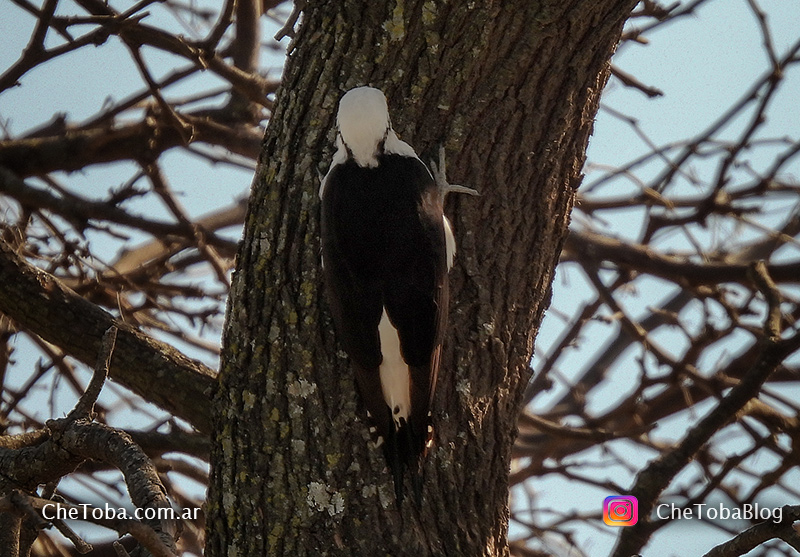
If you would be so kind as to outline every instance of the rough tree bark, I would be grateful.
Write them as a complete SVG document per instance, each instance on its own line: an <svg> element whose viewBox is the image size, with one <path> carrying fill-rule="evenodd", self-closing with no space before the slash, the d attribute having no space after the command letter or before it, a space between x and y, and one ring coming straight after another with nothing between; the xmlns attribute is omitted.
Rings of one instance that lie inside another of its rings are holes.
<svg viewBox="0 0 800 557"><path fill-rule="evenodd" d="M496 1L309 1L292 46L255 179L230 298L219 393L215 401L211 483L208 504L207 556L266 555L507 555L508 471L521 396L528 381L533 339L549 299L550 282L563 240L599 98L623 23L637 0ZM349 363L337 346L321 291L319 261L318 174L326 171L332 153L335 104L345 90L366 83L386 91L395 129L428 160L441 144L447 146L450 181L478 188L483 197L449 200L446 211L453 221L459 248L451 280L450 320L435 407L436 444L427 461L423 505L418 511L409 499L398 513L380 449L371 447L363 408L356 397Z"/></svg>

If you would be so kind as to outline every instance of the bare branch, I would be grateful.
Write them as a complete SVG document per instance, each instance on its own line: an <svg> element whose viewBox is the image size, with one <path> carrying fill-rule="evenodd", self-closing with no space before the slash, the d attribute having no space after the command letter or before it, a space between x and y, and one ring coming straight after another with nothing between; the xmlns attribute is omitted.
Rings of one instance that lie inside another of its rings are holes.
<svg viewBox="0 0 800 557"><path fill-rule="evenodd" d="M279 41L286 37L293 38L295 37L295 33L294 28L302 12L306 5L307 0L294 0L293 7L291 14L287 19L287 20L280 30L274 35L274 40Z"/></svg>
<svg viewBox="0 0 800 557"><path fill-rule="evenodd" d="M657 88L645 85L633 76L612 65L611 70L612 75L616 77L625 85L639 90L647 96L653 98L663 96L664 92Z"/></svg>
<svg viewBox="0 0 800 557"><path fill-rule="evenodd" d="M114 348L117 336L117 328L112 325L103 335L101 342L100 349L92 378L86 390L79 400L72 412L68 415L67 419L73 420L78 419L93 419L94 415L94 405L101 391L107 377Z"/></svg>
<svg viewBox="0 0 800 557"><path fill-rule="evenodd" d="M123 323L118 322L108 313L66 288L58 279L25 263L0 241L0 281L14 286L0 290L0 310L19 324L62 348L75 357L85 362L91 362L96 358L103 333L113 325L119 328L114 362L110 369L111 377L136 391L146 395L153 402L189 421L200 430L206 432L210 430L209 406L207 402L215 386L214 372L197 362L189 359L170 346L160 342Z"/></svg>
<svg viewBox="0 0 800 557"><path fill-rule="evenodd" d="M166 223L137 216L108 202L96 202L71 193L58 198L45 190L30 186L11 172L0 166L0 191L12 197L27 208L46 209L61 216L75 225L79 231L88 226L88 221L111 222L131 227L151 234L161 239L162 245L172 237L194 239L195 230L191 223L182 222L176 223ZM204 242L217 248L231 258L235 253L236 244L210 232L205 234Z"/></svg>
<svg viewBox="0 0 800 557"><path fill-rule="evenodd" d="M121 126L110 130L105 126L71 130L62 135L25 139L0 141L0 165L21 177L58 171L76 171L91 165L122 160L133 160L145 164L155 156L171 148L188 145L182 130L166 119L156 115L141 122ZM206 118L194 118L190 115L183 115L183 119L190 124L195 132L191 140L222 146L245 157L256 159L262 135L253 129L228 127Z"/></svg>
<svg viewBox="0 0 800 557"><path fill-rule="evenodd" d="M624 269L632 269L668 279L685 286L709 285L730 282L745 284L750 282L749 265L708 262L702 263L695 263L685 258L663 255L645 246L631 244L587 231L581 232L573 230L568 237L564 257L567 261L579 252L582 257L598 262L609 261ZM800 261L796 262L768 264L767 268L771 277L780 283L795 283L800 281Z"/></svg>
<svg viewBox="0 0 800 557"><path fill-rule="evenodd" d="M778 521L768 520L751 527L728 541L715 547L704 555L704 557L728 557L744 555L770 539L781 538L787 534L797 536L791 525L800 519L800 506L787 506L781 508L782 519Z"/></svg>
<svg viewBox="0 0 800 557"><path fill-rule="evenodd" d="M638 498L642 518L637 524L626 529L622 532L614 552L614 557L625 557L637 553L646 541L653 526L648 518L656 503L658 497L678 472L683 468L708 440L742 408L752 398L757 395L763 382L786 357L800 348L800 334L785 341L777 341L770 337L765 339L758 362L743 378L719 403L716 408L691 429L684 439L673 449L662 454L638 475L634 486L629 492Z"/></svg>

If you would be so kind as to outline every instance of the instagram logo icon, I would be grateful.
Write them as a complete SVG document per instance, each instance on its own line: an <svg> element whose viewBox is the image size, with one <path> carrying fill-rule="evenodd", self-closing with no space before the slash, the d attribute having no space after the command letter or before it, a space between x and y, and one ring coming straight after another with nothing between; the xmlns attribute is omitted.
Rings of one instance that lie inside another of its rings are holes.
<svg viewBox="0 0 800 557"><path fill-rule="evenodd" d="M636 524L638 520L638 502L635 496L610 496L605 498L603 508L603 519L606 525L613 526L631 526Z"/></svg>

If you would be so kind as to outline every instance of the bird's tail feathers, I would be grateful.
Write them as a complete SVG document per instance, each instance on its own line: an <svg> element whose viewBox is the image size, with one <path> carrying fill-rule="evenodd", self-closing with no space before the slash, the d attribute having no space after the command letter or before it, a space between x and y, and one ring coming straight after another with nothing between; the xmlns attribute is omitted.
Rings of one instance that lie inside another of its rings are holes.
<svg viewBox="0 0 800 557"><path fill-rule="evenodd" d="M384 453L393 477L398 508L400 507L404 498L404 481L405 471L408 470L411 481L412 492L417 506L421 506L423 481L423 464L430 438L428 423L420 424L415 424L412 417L408 422L401 418L399 427L392 423L391 431L384 445Z"/></svg>

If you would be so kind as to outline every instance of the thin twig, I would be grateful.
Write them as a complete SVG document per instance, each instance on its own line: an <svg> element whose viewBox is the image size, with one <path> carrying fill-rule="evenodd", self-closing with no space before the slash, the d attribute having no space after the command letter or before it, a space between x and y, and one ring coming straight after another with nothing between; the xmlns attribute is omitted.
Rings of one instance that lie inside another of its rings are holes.
<svg viewBox="0 0 800 557"><path fill-rule="evenodd" d="M305 8L307 4L307 0L295 0L292 11L284 24L274 36L275 41L279 41L286 37L294 39L295 35L295 26L302 12Z"/></svg>
<svg viewBox="0 0 800 557"><path fill-rule="evenodd" d="M68 414L68 419L91 419L94 412L94 406L101 391L109 372L110 364L117 336L117 330L116 326L111 326L104 334L102 338L97 361L92 378L84 393L80 398L74 409Z"/></svg>

